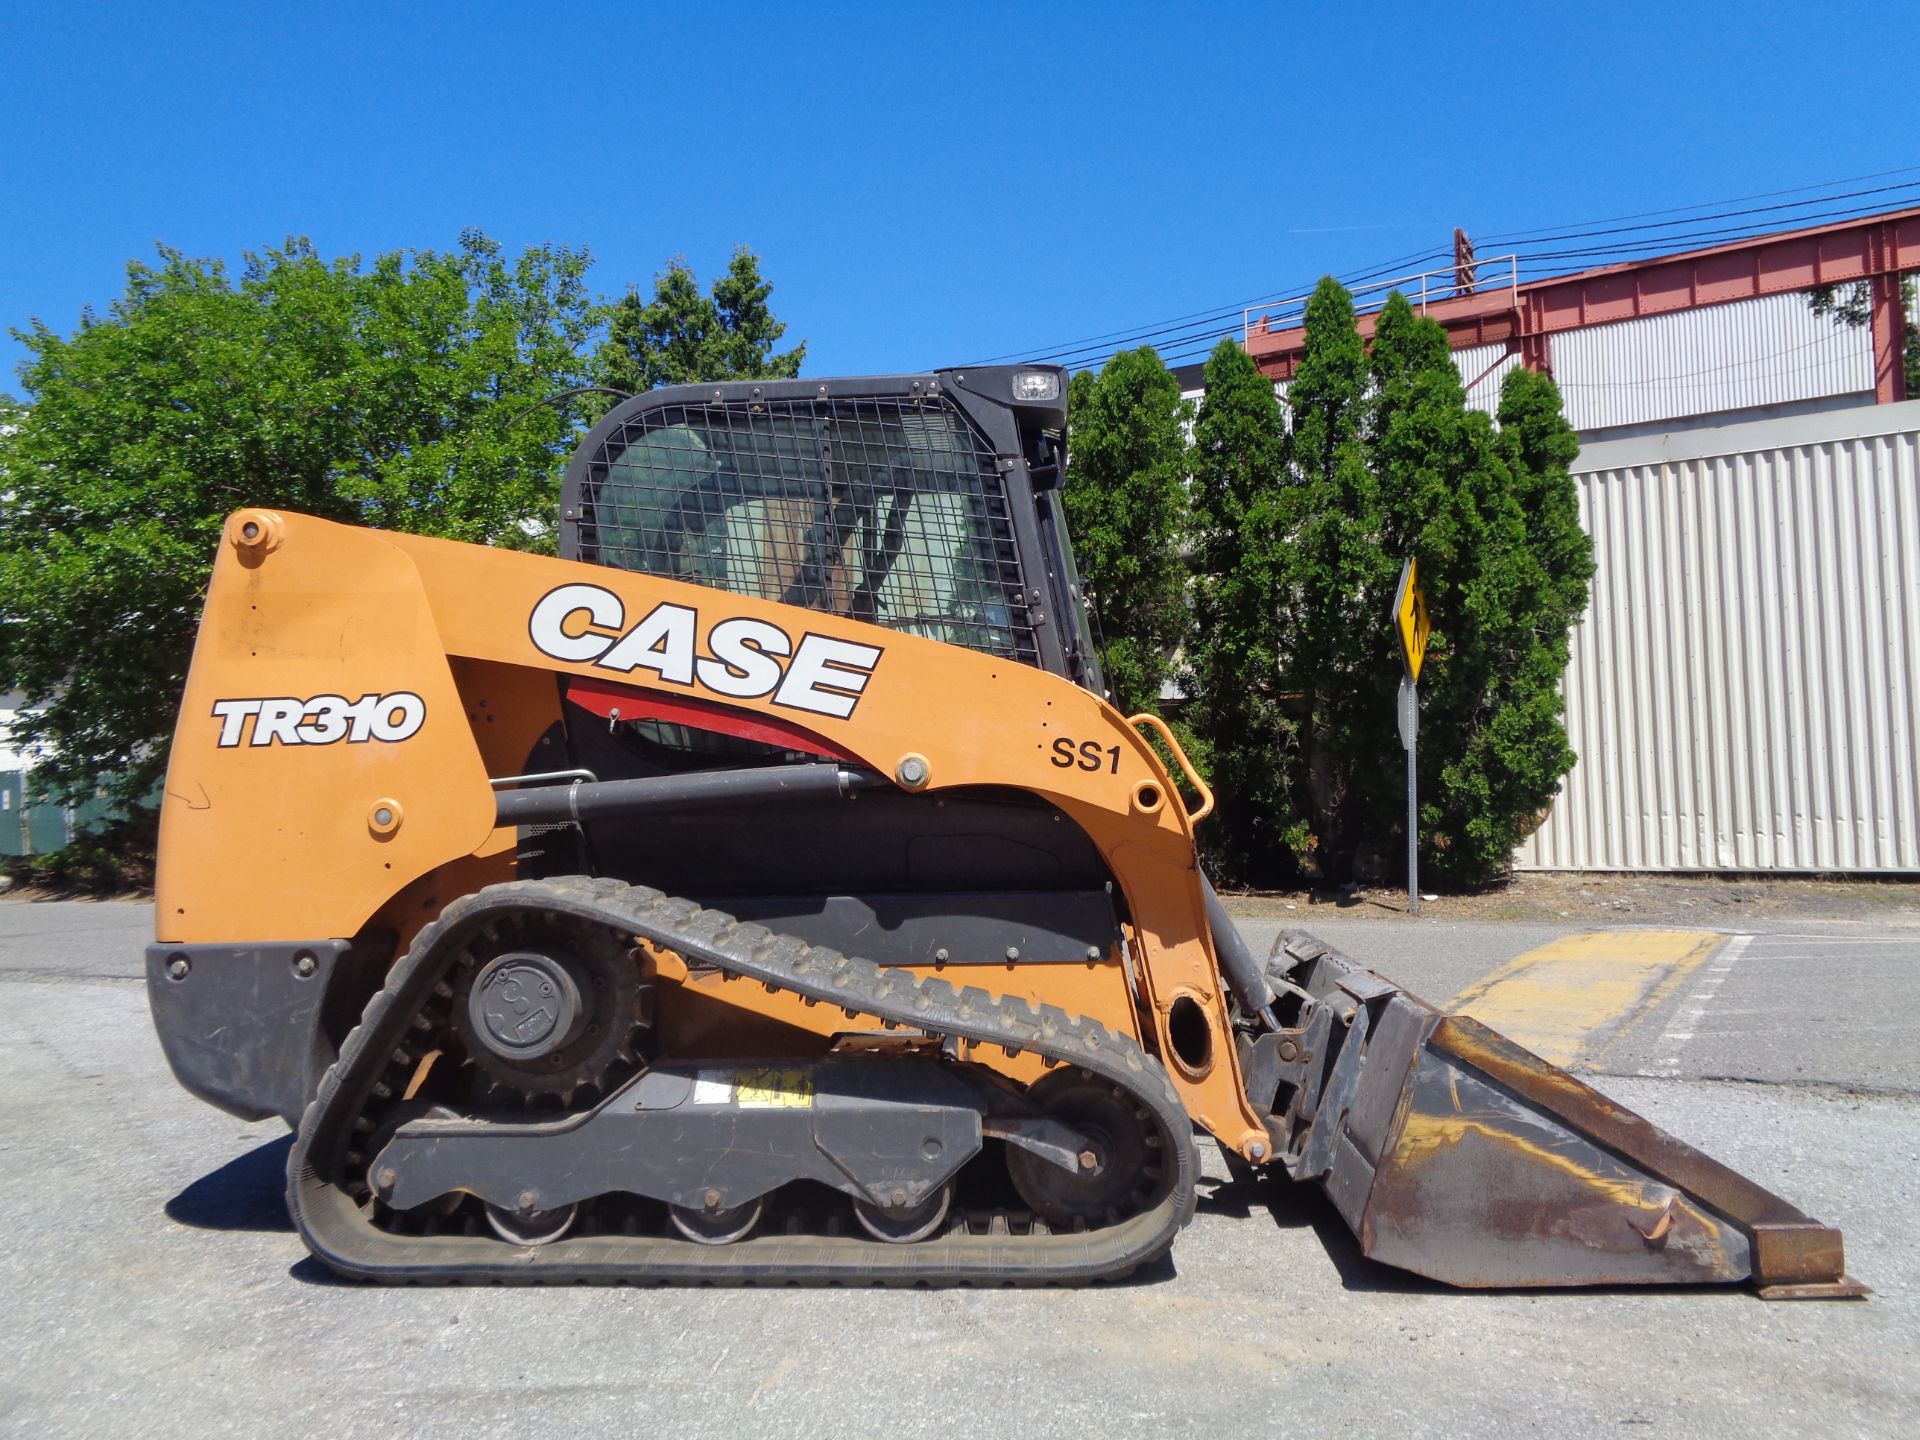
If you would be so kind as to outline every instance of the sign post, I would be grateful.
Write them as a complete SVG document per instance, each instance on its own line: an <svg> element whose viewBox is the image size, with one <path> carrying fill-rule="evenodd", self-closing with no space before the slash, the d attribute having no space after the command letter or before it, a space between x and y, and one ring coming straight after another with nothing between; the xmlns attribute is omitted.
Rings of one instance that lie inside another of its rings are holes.
<svg viewBox="0 0 1920 1440"><path fill-rule="evenodd" d="M1418 723L1418 678L1431 628L1424 593L1418 584L1417 560L1410 558L1404 563L1393 606L1393 623L1399 635L1404 668L1398 692L1398 730L1406 755L1407 793L1407 864L1408 914L1419 914L1418 869L1417 864L1418 830L1416 746Z"/></svg>

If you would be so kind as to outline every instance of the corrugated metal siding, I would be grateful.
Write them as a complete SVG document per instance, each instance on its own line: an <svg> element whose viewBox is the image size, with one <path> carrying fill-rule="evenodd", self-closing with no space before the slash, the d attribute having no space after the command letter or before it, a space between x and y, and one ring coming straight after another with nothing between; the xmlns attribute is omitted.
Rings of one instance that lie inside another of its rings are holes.
<svg viewBox="0 0 1920 1440"><path fill-rule="evenodd" d="M1566 689L1569 733L1580 758L1543 827L1522 846L1515 861L1525 869L1920 871L1920 401L1596 445L1583 454L1575 483L1598 563L1589 613L1574 635Z"/></svg>
<svg viewBox="0 0 1920 1440"><path fill-rule="evenodd" d="M1454 351L1453 358L1462 383L1466 387L1469 406L1491 414L1497 411L1502 383L1507 373L1520 363L1519 355L1509 352L1505 344L1493 344Z"/></svg>
<svg viewBox="0 0 1920 1440"><path fill-rule="evenodd" d="M1872 391L1871 339L1866 329L1848 329L1811 312L1805 294L1781 295L1582 329L1552 337L1553 368L1572 426L1584 431Z"/></svg>
<svg viewBox="0 0 1920 1440"><path fill-rule="evenodd" d="M1507 372L1520 363L1518 355L1508 353L1504 343L1455 351L1452 357L1461 377L1462 384L1468 387L1468 405L1491 414L1497 409L1501 384ZM1276 381L1274 391L1284 407L1287 403L1290 381ZM1183 391L1183 396L1198 406L1204 397L1204 389Z"/></svg>

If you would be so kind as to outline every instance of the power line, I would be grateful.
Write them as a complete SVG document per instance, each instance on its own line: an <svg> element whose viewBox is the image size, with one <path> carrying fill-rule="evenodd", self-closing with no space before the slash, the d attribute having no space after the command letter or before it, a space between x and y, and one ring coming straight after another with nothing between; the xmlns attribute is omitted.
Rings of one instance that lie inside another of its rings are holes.
<svg viewBox="0 0 1920 1440"><path fill-rule="evenodd" d="M1907 181L1896 184L1825 195L1776 205L1761 206L1647 224L1540 235L1534 244L1674 228L1697 224L1704 220L1729 219L1743 216L1797 209L1829 203L1833 201L1914 189L1920 181ZM1504 243L1508 237L1491 236L1484 243L1495 245Z"/></svg>
<svg viewBox="0 0 1920 1440"><path fill-rule="evenodd" d="M1231 306L1199 311L1162 321L1150 322L1147 328L1132 327L1044 348L1033 347L969 362L976 365L1019 360L1049 360L1066 363L1065 357L1090 353L1108 355L1135 342L1167 334L1188 325L1239 320L1247 310L1269 303L1297 298L1297 288L1278 290ZM1399 267L1441 257L1450 252L1429 250L1416 252L1339 278L1345 283L1362 283ZM1105 341L1123 342L1108 348L1100 348Z"/></svg>
<svg viewBox="0 0 1920 1440"><path fill-rule="evenodd" d="M1626 242L1523 254L1521 263L1538 267L1542 263L1556 260L1633 255L1676 245L1686 246L1698 241L1733 240L1768 234L1774 228L1769 222L1755 222L1750 224L1694 231L1637 242ZM1809 222L1836 221L1861 218L1883 212L1884 203L1816 213L1802 218Z"/></svg>
<svg viewBox="0 0 1920 1440"><path fill-rule="evenodd" d="M1912 199L1920 199L1920 179L1841 192L1833 187L1920 173L1920 166L1909 166L1810 185L1572 224L1612 228L1568 229L1565 224L1482 237L1482 245L1532 241L1516 245L1517 267L1528 281L1574 272L1554 266L1557 261L1630 256L1701 241L1728 240L1764 233L1777 222L1743 218L1832 205L1837 201L1913 191ZM1298 285L1234 305L1203 310L1054 345L1011 352L972 364L1033 358L1085 369L1132 345L1155 341L1168 364L1181 363L1209 350L1220 340L1243 326L1247 311L1266 305L1290 306L1303 302L1310 285ZM1450 249L1418 251L1335 277L1351 288L1388 275L1407 266L1451 259ZM1885 199L1868 206L1824 211L1799 217L1802 223L1855 218L1885 209ZM1615 235L1642 237L1608 244L1552 250L1536 247L1569 240L1600 239ZM1800 195L1817 190L1822 194L1781 204L1729 209L1744 202ZM1745 222L1711 229L1717 221ZM1679 220L1659 220L1673 214L1687 217ZM1636 220L1656 222L1642 225L1620 223Z"/></svg>
<svg viewBox="0 0 1920 1440"><path fill-rule="evenodd" d="M1920 172L1920 166L1909 166L1884 171L1837 179L1786 189L1633 214L1582 221L1563 222L1533 230L1509 232L1484 236L1485 243L1495 244L1541 236L1547 231L1570 225L1608 225L1624 221L1684 213L1716 206L1740 204L1753 200L1768 199L1826 189L1836 185L1852 184L1896 175Z"/></svg>
<svg viewBox="0 0 1920 1440"><path fill-rule="evenodd" d="M1263 301L1214 312L1199 312L1192 318L1198 325L1171 324L1159 329L1118 333L1124 336L1124 343L1117 345L1094 344L1027 355L1031 359L1076 366L1086 361L1107 358L1117 350L1154 339L1170 347L1205 338L1208 348L1222 336L1243 329L1246 312ZM1407 259L1397 260L1371 270L1336 277L1346 284L1358 285L1387 273L1404 264L1437 257L1444 252L1429 252ZM1298 288L1266 298L1286 306L1303 301L1307 297Z"/></svg>
<svg viewBox="0 0 1920 1440"><path fill-rule="evenodd" d="M1667 247L1688 245L1702 241L1727 241L1769 233L1771 222L1752 222L1734 226L1704 229L1640 241L1546 251L1516 251L1521 282L1526 283L1579 272L1554 262L1576 259L1632 258ZM1875 204L1820 212L1804 217L1809 222L1855 219L1882 212L1884 201ZM1891 191L1920 187L1920 181L1912 186L1883 187ZM1697 216L1691 223L1706 221L1717 217ZM1811 203L1846 197L1835 195ZM1368 313L1375 307L1369 306L1361 313ZM1919 190L1913 198L1920 199ZM1853 192L1863 194L1880 192Z"/></svg>

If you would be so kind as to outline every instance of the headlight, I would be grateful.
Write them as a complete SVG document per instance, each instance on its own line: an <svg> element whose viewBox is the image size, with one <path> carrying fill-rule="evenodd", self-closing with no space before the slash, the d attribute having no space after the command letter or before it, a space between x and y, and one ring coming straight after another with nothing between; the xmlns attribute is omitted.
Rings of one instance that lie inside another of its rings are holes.
<svg viewBox="0 0 1920 1440"><path fill-rule="evenodd" d="M1060 394L1060 379L1058 370L1029 370L1016 372L1012 378L1012 396L1017 401L1033 403L1057 400Z"/></svg>

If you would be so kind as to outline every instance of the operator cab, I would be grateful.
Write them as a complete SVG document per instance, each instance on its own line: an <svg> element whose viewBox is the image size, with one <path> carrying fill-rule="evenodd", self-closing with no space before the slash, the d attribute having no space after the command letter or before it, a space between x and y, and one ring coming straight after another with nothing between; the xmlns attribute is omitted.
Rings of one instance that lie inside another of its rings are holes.
<svg viewBox="0 0 1920 1440"><path fill-rule="evenodd" d="M1042 668L1103 693L1059 501L1065 425L1065 372L1056 366L983 367L867 379L739 382L659 389L621 402L596 426L574 456L563 490L561 554L566 558L651 574L835 614Z"/></svg>

